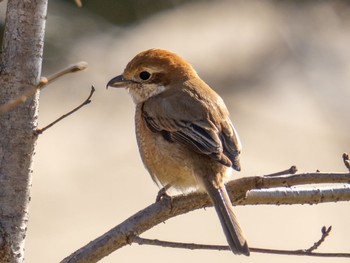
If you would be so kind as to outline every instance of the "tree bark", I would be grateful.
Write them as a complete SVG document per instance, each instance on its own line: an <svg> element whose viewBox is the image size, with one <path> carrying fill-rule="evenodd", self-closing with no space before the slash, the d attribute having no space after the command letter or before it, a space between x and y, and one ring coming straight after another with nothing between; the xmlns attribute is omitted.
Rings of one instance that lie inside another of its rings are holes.
<svg viewBox="0 0 350 263"><path fill-rule="evenodd" d="M24 246L28 217L28 206L30 198L30 193L32 166L32 160L36 139L33 132L37 124L38 93L15 108L0 115L0 262L23 262L24 256ZM17 0L9 0L7 4L6 20L0 69L0 105L3 105L39 82L41 72L44 35L47 7L47 0L33 0L29 1Z"/></svg>

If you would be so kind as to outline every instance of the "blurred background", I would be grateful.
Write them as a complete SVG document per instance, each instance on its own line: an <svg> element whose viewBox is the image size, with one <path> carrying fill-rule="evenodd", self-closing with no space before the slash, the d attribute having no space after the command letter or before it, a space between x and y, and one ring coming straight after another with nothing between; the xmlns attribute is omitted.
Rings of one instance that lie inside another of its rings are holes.
<svg viewBox="0 0 350 263"><path fill-rule="evenodd" d="M223 97L243 143L242 170L236 177L262 175L283 170L295 164L301 172L345 172L341 157L342 153L350 150L350 5L348 1L233 1L135 0L113 1L104 0L94 1L83 0L83 8L76 7L73 1L50 0L49 5L43 71L45 77L68 65L82 60L88 62L89 67L86 71L69 75L57 81L42 91L40 100L39 127L43 127L82 102L88 95L92 84L97 88L92 103L39 136L34 163L34 173L26 247L26 262L57 262L87 243L153 202L158 191L143 166L139 156L134 133L134 105L125 90L105 89L107 81L121 73L129 60L140 51L156 47L170 50L177 53L191 63L203 79ZM350 221L350 203L332 204L281 206L255 206L237 207L236 212L251 247L286 249L307 249L321 236L320 227L333 225L332 233L318 251L327 252L349 252ZM230 252L180 250L134 245L123 248L105 258L101 262L219 262L349 262L345 259L316 258L252 254L250 258L234 256ZM213 208L193 212L170 220L143 234L144 237L186 242L213 244L227 244ZM3 28L6 1L1 1L0 6L1 25Z"/></svg>

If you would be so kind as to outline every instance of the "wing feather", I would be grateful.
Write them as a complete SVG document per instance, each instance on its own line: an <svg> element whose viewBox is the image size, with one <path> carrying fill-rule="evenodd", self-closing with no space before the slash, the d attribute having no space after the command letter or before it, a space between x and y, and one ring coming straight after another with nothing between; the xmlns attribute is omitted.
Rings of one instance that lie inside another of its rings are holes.
<svg viewBox="0 0 350 263"><path fill-rule="evenodd" d="M164 138L170 142L179 143L198 153L209 156L219 162L227 166L231 166L237 170L240 170L239 162L240 144L237 134L229 118L227 110L220 97L214 92L210 93L210 98L205 98L202 94L198 94L198 89L194 90L187 87L187 89L181 89L174 92L171 89L151 98L144 102L142 109L142 116L148 127L153 132L158 132L162 134ZM213 111L210 107L216 107ZM215 103L218 99L220 103ZM212 112L217 114L210 114Z"/></svg>

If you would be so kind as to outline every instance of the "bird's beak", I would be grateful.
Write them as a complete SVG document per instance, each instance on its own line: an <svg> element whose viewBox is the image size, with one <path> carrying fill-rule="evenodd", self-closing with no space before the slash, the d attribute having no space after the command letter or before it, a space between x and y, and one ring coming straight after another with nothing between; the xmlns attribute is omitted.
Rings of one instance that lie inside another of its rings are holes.
<svg viewBox="0 0 350 263"><path fill-rule="evenodd" d="M126 87L126 86L130 81L124 79L123 76L124 75L119 75L113 78L107 83L106 88L110 87L119 88Z"/></svg>

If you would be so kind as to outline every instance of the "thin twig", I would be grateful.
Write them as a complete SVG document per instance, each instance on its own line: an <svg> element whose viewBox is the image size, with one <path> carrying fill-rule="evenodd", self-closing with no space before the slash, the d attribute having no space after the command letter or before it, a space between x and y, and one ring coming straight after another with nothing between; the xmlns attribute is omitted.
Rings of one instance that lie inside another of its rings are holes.
<svg viewBox="0 0 350 263"><path fill-rule="evenodd" d="M35 130L35 135L37 135L41 134L46 130L62 120L63 119L67 117L75 112L84 106L90 103L91 102L91 98L95 90L94 86L91 86L90 94L89 95L86 100L77 107L65 114L60 117L48 125L43 128Z"/></svg>
<svg viewBox="0 0 350 263"><path fill-rule="evenodd" d="M172 248L176 248L194 250L205 250L226 251L230 251L230 247L229 246L221 245L215 245L199 244L193 243L173 242L155 239L150 239L144 238L137 236L133 236L130 241L137 244L142 245L148 245L164 247Z"/></svg>
<svg viewBox="0 0 350 263"><path fill-rule="evenodd" d="M287 255L304 256L323 257L335 257L346 258L350 258L350 253L332 253L312 252L307 252L303 250L288 251L275 249L267 249L253 248L252 247L251 252L260 253L278 254L283 255Z"/></svg>
<svg viewBox="0 0 350 263"><path fill-rule="evenodd" d="M289 168L285 170L271 174L265 175L266 177L269 176L269 177L276 176L286 175L290 174L294 174L298 171L296 166L294 165Z"/></svg>
<svg viewBox="0 0 350 263"><path fill-rule="evenodd" d="M327 229L324 225L321 230L322 235L320 239L312 245L309 249L305 250L305 251L310 253L317 249L318 249L318 248L325 240L327 236L328 236L332 229L332 226L329 226Z"/></svg>
<svg viewBox="0 0 350 263"><path fill-rule="evenodd" d="M48 83L48 79L44 77L42 77L37 85L33 87L31 87L23 93L19 95L19 96L0 106L0 114L4 113L14 108L23 103L30 97L38 90L44 87Z"/></svg>
<svg viewBox="0 0 350 263"><path fill-rule="evenodd" d="M138 236L131 237L131 241L140 245L149 245L165 247L172 248L177 248L195 250L205 250L230 251L230 248L227 246L211 245L188 243L172 242L153 239L142 238ZM306 250L288 250L270 249L256 248L250 247L250 251L254 253L264 253L284 255L312 256L315 257L341 257L348 258L350 257L350 253L319 253Z"/></svg>
<svg viewBox="0 0 350 263"><path fill-rule="evenodd" d="M347 153L343 153L342 157L343 159L344 164L350 173L350 162L349 155Z"/></svg>
<svg viewBox="0 0 350 263"><path fill-rule="evenodd" d="M42 77L37 85L30 87L17 97L11 100L5 104L0 106L0 114L4 113L12 109L25 102L29 97L33 96L36 92L52 82L66 74L75 72L83 70L87 68L87 63L85 62L79 62L77 63L72 65L58 72L53 74L46 78Z"/></svg>
<svg viewBox="0 0 350 263"><path fill-rule="evenodd" d="M56 73L53 74L48 77L47 76L48 82L48 84L65 75L69 73L72 73L84 70L86 69L88 65L87 62L82 61L75 64L71 65L66 68L61 70Z"/></svg>

